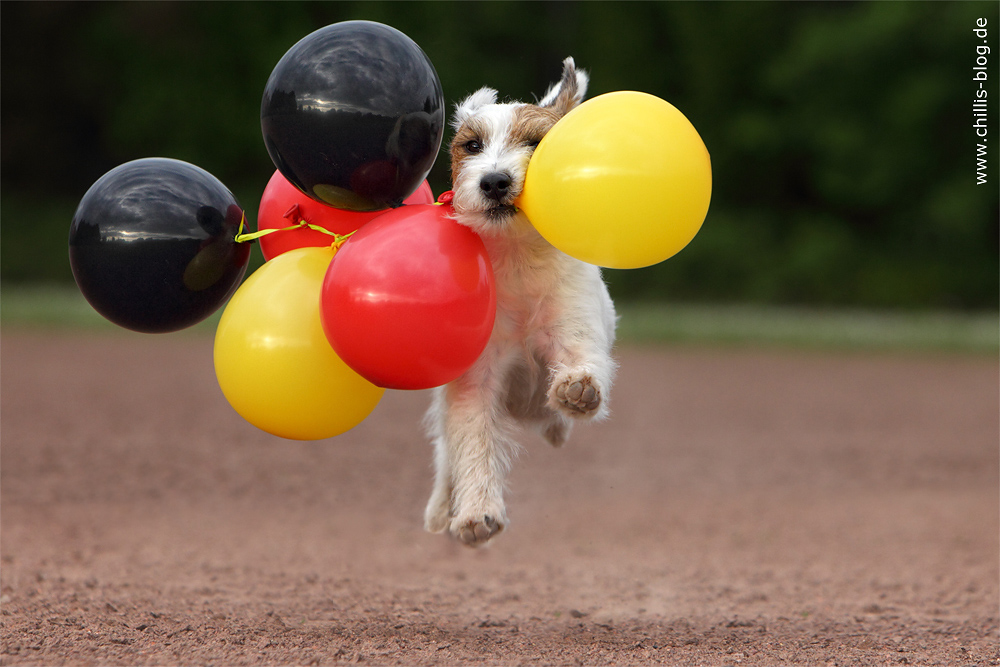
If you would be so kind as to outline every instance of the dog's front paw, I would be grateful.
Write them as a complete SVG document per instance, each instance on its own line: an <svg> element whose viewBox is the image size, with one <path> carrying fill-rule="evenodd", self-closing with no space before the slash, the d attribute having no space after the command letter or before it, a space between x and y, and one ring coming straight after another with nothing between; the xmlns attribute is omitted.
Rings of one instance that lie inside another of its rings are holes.
<svg viewBox="0 0 1000 667"><path fill-rule="evenodd" d="M601 407L602 395L600 387L595 379L589 373L570 373L560 375L555 378L550 389L550 399L556 406L572 416L591 416Z"/></svg>
<svg viewBox="0 0 1000 667"><path fill-rule="evenodd" d="M488 514L480 517L467 519L457 518L452 521L450 532L457 539L466 545L475 547L483 545L495 535L503 530L505 524L500 520Z"/></svg>

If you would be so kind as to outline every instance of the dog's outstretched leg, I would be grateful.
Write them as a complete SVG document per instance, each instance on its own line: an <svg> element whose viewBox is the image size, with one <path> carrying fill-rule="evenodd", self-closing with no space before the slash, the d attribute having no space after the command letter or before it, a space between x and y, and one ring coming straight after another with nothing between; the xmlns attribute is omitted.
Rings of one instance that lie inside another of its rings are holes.
<svg viewBox="0 0 1000 667"><path fill-rule="evenodd" d="M504 480L515 445L510 433L511 429L510 418L503 409L500 383L504 373L496 373L497 366L481 359L470 371L454 382L438 390L428 416L434 441L436 473L435 486L425 513L425 527L432 532L440 532L446 529L455 537L467 545L476 546L483 544L506 526L507 519L503 496Z"/></svg>
<svg viewBox="0 0 1000 667"><path fill-rule="evenodd" d="M613 305L602 284L599 288L583 293L589 296L565 308L561 326L553 328L557 334L551 342L548 354L550 361L551 380L548 391L548 404L551 409L573 418L605 418L608 414L608 396L616 369L611 353L615 335L615 317Z"/></svg>

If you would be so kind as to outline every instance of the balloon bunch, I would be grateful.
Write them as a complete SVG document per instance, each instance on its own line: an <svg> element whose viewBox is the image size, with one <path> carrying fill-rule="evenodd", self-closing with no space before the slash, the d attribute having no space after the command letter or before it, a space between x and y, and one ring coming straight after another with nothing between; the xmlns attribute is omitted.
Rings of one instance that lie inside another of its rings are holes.
<svg viewBox="0 0 1000 667"><path fill-rule="evenodd" d="M216 333L215 366L220 387L232 406L248 421L271 433L289 438L314 439L334 436L356 425L372 411L386 388L419 389L441 385L458 377L481 353L492 329L496 301L491 265L480 237L451 219L445 205L435 205L426 179L443 139L444 107L442 88L430 60L412 40L393 28L364 20L330 25L303 38L280 59L267 82L260 107L264 143L277 169L262 196L257 233L237 238L259 237L266 262L235 294L225 310Z"/></svg>
<svg viewBox="0 0 1000 667"><path fill-rule="evenodd" d="M426 179L444 138L444 101L436 71L424 52L402 32L376 22L347 20L306 35L279 60L265 86L260 112L265 147L277 168L261 197L257 232L247 232L244 210L214 176L191 164L166 158L135 159L103 175L82 198L70 228L70 261L78 286L95 309L114 323L141 332L173 332L201 321L229 300L216 331L214 359L218 383L233 408L249 422L270 433L291 439L319 439L338 435L360 423L375 407L386 389L423 389L453 381L473 364L488 343L496 312L496 292L490 260L480 236L456 222L447 197L436 204ZM556 124L535 150L518 204L543 236L567 254L604 267L634 268L662 261L683 248L698 231L707 212L711 188L710 160L700 137L684 116L665 101L638 92L603 94L577 107ZM259 241L266 263L241 285L254 240Z"/></svg>
<svg viewBox="0 0 1000 667"><path fill-rule="evenodd" d="M276 173L261 202L261 230L237 238L259 237L269 260L238 289L226 307L215 336L215 368L220 387L234 409L254 425L273 434L296 439L318 439L340 434L363 420L377 405L385 389L422 389L442 385L458 377L479 357L490 336L497 307L492 267L480 236L451 219L450 205L425 203L429 186L422 188L402 206L379 214L364 214L314 205ZM285 210L289 215L272 217L267 211Z"/></svg>

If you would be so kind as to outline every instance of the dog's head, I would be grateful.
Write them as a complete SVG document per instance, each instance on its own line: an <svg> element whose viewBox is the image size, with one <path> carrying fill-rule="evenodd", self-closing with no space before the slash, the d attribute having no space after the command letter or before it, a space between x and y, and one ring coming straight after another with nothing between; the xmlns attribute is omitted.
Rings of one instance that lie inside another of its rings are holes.
<svg viewBox="0 0 1000 667"><path fill-rule="evenodd" d="M459 221L481 233L491 235L506 232L522 217L513 202L521 193L528 163L536 146L558 120L581 102L586 92L588 77L584 71L576 69L573 58L564 60L561 80L552 86L538 104L512 103L497 103L497 92L489 88L482 88L457 105L453 123L455 134L450 147L453 191L453 205Z"/></svg>

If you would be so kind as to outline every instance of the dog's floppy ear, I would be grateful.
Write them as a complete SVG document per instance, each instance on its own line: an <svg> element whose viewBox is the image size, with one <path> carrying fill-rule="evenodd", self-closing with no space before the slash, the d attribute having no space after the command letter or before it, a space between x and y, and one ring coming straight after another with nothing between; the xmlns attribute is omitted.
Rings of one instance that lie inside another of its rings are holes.
<svg viewBox="0 0 1000 667"><path fill-rule="evenodd" d="M585 71L576 69L573 57L568 57L563 62L563 70L561 80L557 83L551 86L537 106L550 108L562 116L581 103L585 95L589 81L589 77Z"/></svg>
<svg viewBox="0 0 1000 667"><path fill-rule="evenodd" d="M456 110L452 122L454 129L458 129L466 120L477 112L482 107L487 105L496 103L497 97L497 91L490 88L484 87L473 93L460 103L456 105Z"/></svg>

